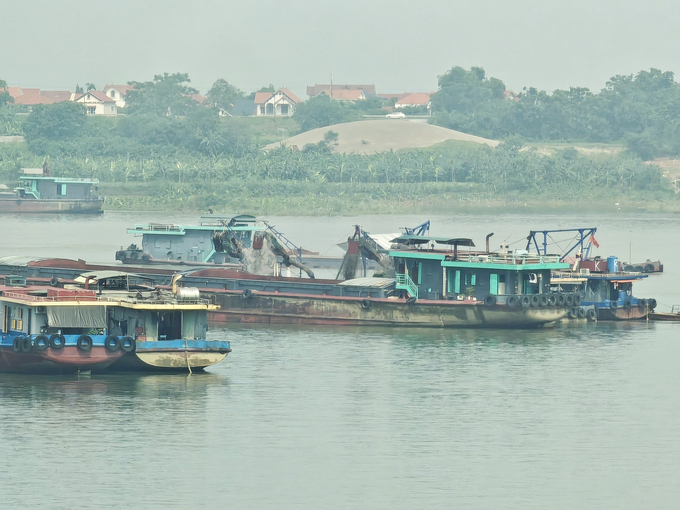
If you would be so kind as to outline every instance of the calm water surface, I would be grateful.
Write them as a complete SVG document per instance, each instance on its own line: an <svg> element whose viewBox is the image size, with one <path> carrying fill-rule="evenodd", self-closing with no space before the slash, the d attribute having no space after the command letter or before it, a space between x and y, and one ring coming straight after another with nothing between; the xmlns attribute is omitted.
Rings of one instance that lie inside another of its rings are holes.
<svg viewBox="0 0 680 510"><path fill-rule="evenodd" d="M680 369L680 323L598 324L529 331L253 327L210 330L210 337L230 339L234 353L206 374L55 377L30 377L0 374L0 508L406 508L677 508L680 503ZM665 307L680 302L680 272L676 267L680 228L676 216L622 216L614 214L588 218L588 225L554 216L450 216L433 218L433 234L471 236L481 245L485 234L495 230L494 245L523 238L529 229L598 226L601 255L633 253L633 259L662 258L668 271L636 286L636 295L656 297ZM96 218L0 217L0 254L78 257L97 262L112 262L114 249L132 242L124 228L145 220L193 223L195 218L109 214ZM399 231L396 227L416 224L426 218L384 216L359 218L275 218L276 225L305 247L330 254L357 221L373 232Z"/></svg>

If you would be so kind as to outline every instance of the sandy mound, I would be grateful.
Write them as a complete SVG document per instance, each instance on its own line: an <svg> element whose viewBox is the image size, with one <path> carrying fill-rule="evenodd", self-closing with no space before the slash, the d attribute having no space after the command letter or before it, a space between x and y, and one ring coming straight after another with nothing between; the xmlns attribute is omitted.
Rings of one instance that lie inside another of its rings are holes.
<svg viewBox="0 0 680 510"><path fill-rule="evenodd" d="M301 149L308 144L315 144L322 141L325 133L332 131L339 135L335 152L370 154L408 148L419 148L428 147L449 140L465 141L496 146L500 142L432 125L426 123L425 119L412 120L394 119L379 119L353 122L333 125L305 132L282 141L267 145L264 149L272 149L277 147L281 144L291 147L296 146Z"/></svg>

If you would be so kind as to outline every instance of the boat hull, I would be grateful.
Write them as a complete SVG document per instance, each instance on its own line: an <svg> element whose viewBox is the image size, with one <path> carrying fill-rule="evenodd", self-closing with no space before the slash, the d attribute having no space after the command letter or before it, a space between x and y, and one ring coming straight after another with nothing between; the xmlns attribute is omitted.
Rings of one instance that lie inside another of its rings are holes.
<svg viewBox="0 0 680 510"><path fill-rule="evenodd" d="M223 360L231 350L228 342L193 340L164 340L151 342L138 342L135 351L128 353L107 369L110 371L171 372L200 371Z"/></svg>
<svg viewBox="0 0 680 510"><path fill-rule="evenodd" d="M512 308L501 304L489 306L476 302L436 301L422 301L410 303L403 299L373 299L296 296L282 296L253 294L246 299L240 294L223 294L215 295L216 304L220 305L220 310L208 312L208 322L214 325L233 323L299 324L304 325L342 325L459 328L479 327L496 328L526 328L539 327L564 318L568 310L561 308Z"/></svg>
<svg viewBox="0 0 680 510"><path fill-rule="evenodd" d="M0 372L44 374L64 374L95 370L104 370L122 357L123 351L111 352L102 347L95 346L88 352L81 351L75 346L66 346L61 349L48 348L44 351L15 352L13 347L0 346Z"/></svg>
<svg viewBox="0 0 680 510"><path fill-rule="evenodd" d="M633 306L629 308L620 307L615 309L602 307L597 309L598 317L598 321L616 321L639 320L645 320L650 313L652 311L641 307Z"/></svg>
<svg viewBox="0 0 680 510"><path fill-rule="evenodd" d="M0 213L61 213L84 214L97 214L102 213L103 201L98 199L92 200L64 199L65 200L55 199L0 199Z"/></svg>

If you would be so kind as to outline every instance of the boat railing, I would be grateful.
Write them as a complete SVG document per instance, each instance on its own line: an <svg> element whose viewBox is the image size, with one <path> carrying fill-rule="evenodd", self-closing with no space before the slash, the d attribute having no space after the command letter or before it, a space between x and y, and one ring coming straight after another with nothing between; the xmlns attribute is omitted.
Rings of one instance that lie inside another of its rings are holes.
<svg viewBox="0 0 680 510"><path fill-rule="evenodd" d="M164 224L151 223L147 224L134 224L134 230L147 231L160 231L158 232L167 231L181 231L181 229L178 225L168 224Z"/></svg>
<svg viewBox="0 0 680 510"><path fill-rule="evenodd" d="M396 289L403 290L407 291L411 297L418 299L418 288L408 274L396 273Z"/></svg>
<svg viewBox="0 0 680 510"><path fill-rule="evenodd" d="M505 264L512 265L558 263L560 263L559 256L555 255L521 254L521 255L510 253L506 255L493 254L458 256L457 260L472 263L482 263Z"/></svg>
<svg viewBox="0 0 680 510"><path fill-rule="evenodd" d="M147 304L156 304L161 305L165 304L198 305L207 305L211 304L209 299L198 298L192 299L174 299L146 297L137 298L124 296L98 296L91 294L61 295L59 296L39 296L18 292L3 291L2 297L32 302L47 302L51 303L62 302L75 302L86 301L90 302L94 301L112 303L127 303L136 304L140 303Z"/></svg>

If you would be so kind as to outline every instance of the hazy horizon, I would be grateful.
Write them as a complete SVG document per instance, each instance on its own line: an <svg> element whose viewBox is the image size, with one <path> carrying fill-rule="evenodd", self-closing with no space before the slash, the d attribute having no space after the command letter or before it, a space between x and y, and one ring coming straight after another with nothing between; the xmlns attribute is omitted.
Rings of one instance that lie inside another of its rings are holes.
<svg viewBox="0 0 680 510"><path fill-rule="evenodd" d="M619 74L633 74L653 67L676 73L680 59L675 23L680 7L668 0L647 2L602 0L596 4L580 0L571 3L519 0L512 3L421 0L418 6L405 2L347 0L343 3L322 1L292 0L284 4L268 0L243 3L212 0L196 0L189 5L175 0L117 1L112 9L103 3L90 4L68 0L29 0L4 6L0 26L7 49L0 52L0 78L12 86L37 87L47 90L74 90L77 84L94 83L99 91L106 85L151 80L154 74L188 72L194 86L205 94L215 80L221 77L248 93L268 84L288 88L305 99L305 86L328 82L332 73L334 83L375 83L378 93L432 91L437 89L437 76L454 66L482 66L488 75L502 79L508 88L517 91L528 85L549 91L581 85L598 92L610 77Z"/></svg>

